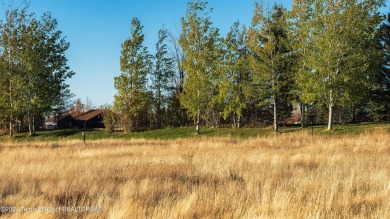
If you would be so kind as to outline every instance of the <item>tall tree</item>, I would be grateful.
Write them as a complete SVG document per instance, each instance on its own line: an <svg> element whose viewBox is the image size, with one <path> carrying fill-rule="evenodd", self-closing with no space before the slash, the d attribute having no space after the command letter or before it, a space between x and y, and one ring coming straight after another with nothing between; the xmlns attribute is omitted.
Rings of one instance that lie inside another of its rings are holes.
<svg viewBox="0 0 390 219"><path fill-rule="evenodd" d="M69 87L64 81L75 73L70 71L65 54L70 45L66 42L64 37L62 36L62 32L57 29L58 24L56 19L52 18L51 13L45 13L40 20L33 18L25 30L22 30L22 43L23 49L21 53L21 70L23 78L22 83L24 87L25 91L23 92L25 100L23 105L27 114L30 134L35 134L35 118L40 117L45 113L52 111L54 107L62 104L66 95L69 91Z"/></svg>
<svg viewBox="0 0 390 219"><path fill-rule="evenodd" d="M22 51L17 48L21 48L21 31L22 27L26 25L26 21L28 17L27 11L27 7L25 7L21 10L13 8L11 3L5 11L5 21L1 23L0 30L0 34L1 38L0 42L3 71L1 73L1 77L4 83L2 89L6 94L3 98L2 102L3 108L6 108L9 126L9 135L13 136L14 125L16 116L16 110L18 110L17 106L19 103L18 99L16 98L21 91L16 89L17 86L19 88L23 86L18 86L20 75L18 70L20 61L20 51Z"/></svg>
<svg viewBox="0 0 390 219"><path fill-rule="evenodd" d="M168 48L170 55L170 57L174 60L175 68L176 66L176 71L173 80L172 80L176 87L178 95L182 93L184 89L184 69L183 64L184 54L179 42L179 38L173 33L167 30L165 30L166 34L167 34Z"/></svg>
<svg viewBox="0 0 390 219"><path fill-rule="evenodd" d="M122 73L117 77L115 77L115 83L114 85L118 92L114 98L114 107L120 114L126 132L130 132L137 128L137 122L146 114L145 109L148 104L148 94L146 87L147 79L147 75L151 72L152 68L151 56L148 52L147 47L143 46L144 36L142 32L143 27L138 18L133 18L131 23L130 36L122 45L122 48L120 60L120 65Z"/></svg>
<svg viewBox="0 0 390 219"><path fill-rule="evenodd" d="M249 52L246 45L248 39L247 30L244 25L241 31L237 20L234 24L223 41L223 52L224 56L220 65L221 69L221 77L219 85L219 97L218 97L223 104L223 116L226 120L229 116L233 116L234 123L237 128L241 128L241 119L243 115L243 110L246 108L248 99L251 94L251 73L249 63Z"/></svg>
<svg viewBox="0 0 390 219"><path fill-rule="evenodd" d="M286 11L280 6L274 5L273 9L264 9L262 5L256 3L255 8L255 14L253 18L252 25L249 31L249 45L252 51L251 61L251 65L254 75L254 82L257 86L257 94L264 104L271 102L273 109L273 126L275 131L278 132L278 124L279 114L291 114L292 108L290 101L290 88L292 83L290 54L290 50L287 35Z"/></svg>
<svg viewBox="0 0 390 219"><path fill-rule="evenodd" d="M174 85L176 89L170 94L168 101L168 111L167 113L169 117L169 125L176 126L181 126L188 123L188 116L185 109L182 108L180 104L180 96L184 90L184 76L185 74L183 64L184 54L182 49L179 43L179 38L172 32L166 30L167 36L168 47L169 52L169 56L173 58L174 61L175 73L170 80L172 85Z"/></svg>
<svg viewBox="0 0 390 219"><path fill-rule="evenodd" d="M302 78L304 78L299 76L307 74L312 70L309 67L307 57L308 49L309 51L311 42L310 31L310 20L312 16L313 9L312 8L313 0L293 0L292 8L290 12L289 34L293 56L294 57L293 62L294 79L297 81ZM314 101L313 96L311 96L302 89L296 86L295 93L301 109L301 123L302 127L306 127L307 123L306 114L306 109L308 104ZM311 84L306 84L302 80L301 84L306 86L310 88Z"/></svg>
<svg viewBox="0 0 390 219"><path fill-rule="evenodd" d="M51 17L50 13L46 13L39 19L35 18L33 14L28 12L28 4L24 2L21 9L15 8L11 3L5 11L5 21L0 23L0 58L2 69L0 73L2 79L0 84L1 88L7 94L1 97L2 103L8 110L10 136L13 135L13 126L16 117L23 118L25 114L28 120L29 130L32 135L35 131L35 118L41 118L43 114L49 112L64 102L65 97L69 94L69 90L65 80L74 74L67 65L67 59L64 52L70 47L61 33L57 28L57 21Z"/></svg>
<svg viewBox="0 0 390 219"><path fill-rule="evenodd" d="M304 71L299 74L298 85L306 94L303 98L307 100L312 98L323 101L328 107L328 130L332 128L334 112L333 111L335 106L347 102L354 102L362 100L372 84L370 80L372 72L370 70L372 66L372 62L378 51L373 44L373 40L375 29L379 24L381 19L377 11L379 7L384 3L381 1L333 0L335 1L324 0L314 1L311 7L314 9L309 25L310 31L307 35L311 37L310 48L305 55L310 71Z"/></svg>
<svg viewBox="0 0 390 219"><path fill-rule="evenodd" d="M174 90L171 83L170 79L172 79L174 75L174 62L173 58L169 56L168 51L167 45L165 41L167 40L167 33L166 29L161 29L158 34L158 41L156 45L155 66L153 72L151 76L152 82L152 89L154 93L154 104L156 119L157 127L160 128L163 126L163 119L164 109L167 105L166 101L168 92Z"/></svg>
<svg viewBox="0 0 390 219"><path fill-rule="evenodd" d="M383 64L379 83L381 88L382 88L382 91L386 93L387 101L388 99L387 103L390 103L390 51L390 13L388 14L387 15L387 19L385 23L382 23L381 27L379 28L381 41L383 50Z"/></svg>
<svg viewBox="0 0 390 219"><path fill-rule="evenodd" d="M181 19L182 31L179 42L184 54L183 64L183 68L186 73L186 76L184 84L184 90L181 96L181 103L196 120L196 132L199 133L200 120L207 117L206 112L212 105L212 101L215 96L216 88L214 84L217 71L215 66L217 57L217 43L219 34L218 29L211 27L212 23L209 15L212 10L213 9L207 10L207 2L199 1L193 1L188 3L186 17Z"/></svg>
<svg viewBox="0 0 390 219"><path fill-rule="evenodd" d="M375 74L374 79L375 84L372 90L370 98L367 105L366 110L373 121L386 121L390 120L390 13L386 17L386 21L382 23L377 31L377 44L378 48L382 51L381 58L376 59L380 64L380 68L376 70Z"/></svg>

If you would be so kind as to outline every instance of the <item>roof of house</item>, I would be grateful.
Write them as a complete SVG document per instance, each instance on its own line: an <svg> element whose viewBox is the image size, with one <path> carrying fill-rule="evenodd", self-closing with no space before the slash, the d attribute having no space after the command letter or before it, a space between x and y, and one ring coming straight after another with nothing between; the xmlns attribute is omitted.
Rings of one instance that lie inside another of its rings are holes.
<svg viewBox="0 0 390 219"><path fill-rule="evenodd" d="M91 119L103 113L103 110L98 109L96 110L91 110L81 115L77 118L77 120L86 121Z"/></svg>

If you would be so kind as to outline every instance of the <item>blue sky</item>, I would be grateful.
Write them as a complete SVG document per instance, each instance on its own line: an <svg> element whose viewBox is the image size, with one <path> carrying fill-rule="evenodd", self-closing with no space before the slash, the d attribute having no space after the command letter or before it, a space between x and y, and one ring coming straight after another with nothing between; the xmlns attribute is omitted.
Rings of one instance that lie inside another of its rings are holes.
<svg viewBox="0 0 390 219"><path fill-rule="evenodd" d="M77 73L67 81L72 92L84 102L88 96L95 105L112 104L115 92L114 85L114 77L120 74L119 60L122 42L129 37L130 23L133 17L138 17L144 27L145 40L144 44L149 50L154 55L158 32L163 25L176 34L180 29L180 18L185 15L188 0L149 0L145 1L137 0L32 0L30 10L39 16L48 11L58 20L60 29L66 37L71 46L67 53L70 68ZM211 16L215 27L219 28L222 37L228 32L231 26L236 20L240 20L241 24L249 25L253 14L255 0L209 0L209 7L215 8ZM282 3L284 7L290 8L291 1L276 0L272 2ZM4 7L3 7L0 11L4 11Z"/></svg>

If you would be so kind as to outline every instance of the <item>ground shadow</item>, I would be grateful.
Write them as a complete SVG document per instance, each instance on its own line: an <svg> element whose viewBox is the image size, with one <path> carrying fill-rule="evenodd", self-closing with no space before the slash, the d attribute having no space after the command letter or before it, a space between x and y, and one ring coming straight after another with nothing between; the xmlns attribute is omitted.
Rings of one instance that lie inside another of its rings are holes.
<svg viewBox="0 0 390 219"><path fill-rule="evenodd" d="M57 130L48 132L44 134L41 134L41 136L48 137L60 137L58 138L64 137L68 137L77 133L81 132L81 130L71 129L66 129L64 130Z"/></svg>

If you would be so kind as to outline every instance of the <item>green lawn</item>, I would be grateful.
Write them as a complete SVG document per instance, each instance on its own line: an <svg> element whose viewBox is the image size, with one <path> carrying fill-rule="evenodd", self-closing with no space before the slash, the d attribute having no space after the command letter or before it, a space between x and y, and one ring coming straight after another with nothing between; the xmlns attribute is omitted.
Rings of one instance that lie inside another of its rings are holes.
<svg viewBox="0 0 390 219"><path fill-rule="evenodd" d="M87 140L108 139L106 138L121 139L141 138L150 139L169 139L186 138L219 137L247 138L260 136L276 135L273 131L272 127L264 128L243 128L239 129L227 128L211 128L201 127L201 134L199 135L195 134L194 127L182 127L178 128L171 128L124 134L125 133L116 133L110 134L102 130L87 130ZM385 130L390 133L390 123L364 123L360 124L335 125L333 130L330 131L326 130L326 125L319 125L302 129L299 127L280 127L280 133L276 134L291 133L295 133L300 134L304 133L318 135L334 136L347 135L355 135L369 131L370 132L381 131ZM38 131L36 136L30 136L26 133L19 133L15 136L14 141L52 141L78 139L83 139L82 134L83 130L69 129L67 130ZM4 141L9 140L8 136L1 136L0 141Z"/></svg>

